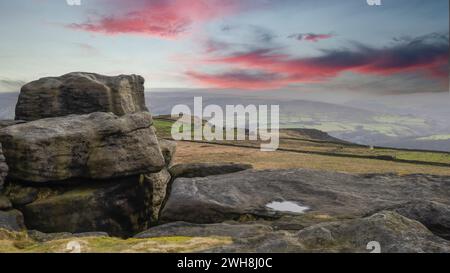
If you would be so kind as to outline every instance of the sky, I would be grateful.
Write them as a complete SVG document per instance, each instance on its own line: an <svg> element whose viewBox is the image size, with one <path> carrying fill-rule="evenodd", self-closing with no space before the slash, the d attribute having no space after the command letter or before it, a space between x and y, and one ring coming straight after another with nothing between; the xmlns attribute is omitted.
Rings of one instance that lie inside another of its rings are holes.
<svg viewBox="0 0 450 273"><path fill-rule="evenodd" d="M449 92L449 0L382 0L382 6L369 6L366 0L129 0L81 0L81 5L69 5L66 0L16 0L12 1L0 1L0 92L18 91L24 83L46 76L56 76L75 71L86 71L109 75L128 74L139 74L145 77L147 89L180 88L233 89L242 92L268 92L305 90L379 95L442 92Z"/></svg>

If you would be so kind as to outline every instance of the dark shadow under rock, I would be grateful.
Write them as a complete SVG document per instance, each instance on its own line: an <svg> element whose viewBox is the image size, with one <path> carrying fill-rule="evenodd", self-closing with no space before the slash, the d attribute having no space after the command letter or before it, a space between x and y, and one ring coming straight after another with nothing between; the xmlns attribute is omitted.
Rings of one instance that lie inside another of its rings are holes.
<svg viewBox="0 0 450 273"><path fill-rule="evenodd" d="M75 238L94 237L109 237L108 233L102 232L94 232L78 233L74 234L65 232L61 233L43 233L39 231L33 230L29 230L31 231L27 231L28 236L32 239L38 242L45 242L49 241L56 240L71 238Z"/></svg>
<svg viewBox="0 0 450 273"><path fill-rule="evenodd" d="M230 173L234 173L254 168L249 164L225 163L193 163L191 164L178 164L171 167L169 171L174 178L179 178L183 177L186 178L205 177L209 176L226 174Z"/></svg>
<svg viewBox="0 0 450 273"><path fill-rule="evenodd" d="M103 183L97 181L89 185L77 186L49 196L45 194L35 201L20 208L23 212L27 228L47 233L56 233L60 232L77 233L91 232L95 231L106 232L114 236L126 237L146 229L151 225L152 200L151 187L143 181L143 177L133 176L108 181Z"/></svg>

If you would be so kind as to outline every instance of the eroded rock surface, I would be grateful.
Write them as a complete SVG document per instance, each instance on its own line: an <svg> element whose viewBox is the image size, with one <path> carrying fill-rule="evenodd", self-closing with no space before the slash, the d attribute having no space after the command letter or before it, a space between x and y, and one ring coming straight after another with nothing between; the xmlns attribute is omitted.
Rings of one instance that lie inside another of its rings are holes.
<svg viewBox="0 0 450 273"><path fill-rule="evenodd" d="M420 223L416 221L404 217L394 212L388 211L383 211L368 217L351 220L319 224L310 227L300 231L297 235L301 244L305 247L305 251L318 252L367 252L374 249L367 250L369 242L378 242L380 247L379 251L386 253L435 253L450 252L450 242L436 236Z"/></svg>
<svg viewBox="0 0 450 273"><path fill-rule="evenodd" d="M318 223L298 230L275 229L271 221L260 220L242 223L238 222L228 222L213 224L195 224L184 222L176 222L152 228L135 236L139 239L148 238L156 238L162 236L218 236L231 238L234 243L205 250L205 252L250 252L271 253L300 252L343 252L368 253L375 250L390 253L416 252L438 253L450 251L450 242L436 236L420 223L402 216L392 211L383 211L367 217ZM379 243L380 249L367 248L370 242Z"/></svg>
<svg viewBox="0 0 450 273"><path fill-rule="evenodd" d="M166 166L153 128L151 115L147 112L142 112L119 117L111 113L103 113L99 112L87 115L73 115L64 117L44 119L8 127L0 130L0 140L3 144L3 148L10 170L9 176L13 179L35 182L59 181L74 178L82 178L105 179L159 171Z"/></svg>
<svg viewBox="0 0 450 273"><path fill-rule="evenodd" d="M386 210L390 210L396 212L401 215L410 219L418 221L427 227L431 231L435 234L450 241L450 205L442 204L442 203L423 200L416 200L385 208Z"/></svg>
<svg viewBox="0 0 450 273"><path fill-rule="evenodd" d="M384 209L385 207L396 205L415 200L427 200L444 204L450 204L450 178L425 175L398 176L394 175L372 175L366 176L307 170L297 170L255 171L251 170L237 173L200 178L178 178L173 183L170 196L162 212L161 220L166 222L171 221L184 221L198 223L213 223L233 219L248 214L264 218L276 218L282 215L294 213L287 211L278 211L267 207L268 203L286 201L310 208L306 211L341 217L360 217L370 212Z"/></svg>
<svg viewBox="0 0 450 273"><path fill-rule="evenodd" d="M95 112L112 112L119 116L142 111L149 111L145 105L144 92L144 78L137 75L123 75L112 77L92 73L76 72L57 77L49 77L40 79L29 83L22 87L16 108L16 120L22 120L31 121L46 118L64 116L74 114L87 114Z"/></svg>

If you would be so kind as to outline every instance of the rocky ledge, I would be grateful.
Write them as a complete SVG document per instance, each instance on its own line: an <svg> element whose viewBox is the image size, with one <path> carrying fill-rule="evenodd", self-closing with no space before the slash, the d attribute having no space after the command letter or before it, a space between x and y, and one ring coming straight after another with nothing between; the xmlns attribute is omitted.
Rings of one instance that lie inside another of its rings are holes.
<svg viewBox="0 0 450 273"><path fill-rule="evenodd" d="M177 178L172 185L172 190L162 214L162 220L167 221L179 220L200 223L209 223L234 219L242 215L251 215L262 218L275 218L282 214L289 213L291 205L293 213L298 209L307 212L318 212L332 216L361 217L368 213L411 202L422 202L426 200L435 204L440 204L440 210L434 210L444 213L450 204L450 177L440 177L425 175L398 176L394 175L356 175L319 171L296 169L297 170L256 171L252 170L224 175L199 178ZM271 208L271 203L281 206L279 210ZM283 210L283 203L287 207Z"/></svg>

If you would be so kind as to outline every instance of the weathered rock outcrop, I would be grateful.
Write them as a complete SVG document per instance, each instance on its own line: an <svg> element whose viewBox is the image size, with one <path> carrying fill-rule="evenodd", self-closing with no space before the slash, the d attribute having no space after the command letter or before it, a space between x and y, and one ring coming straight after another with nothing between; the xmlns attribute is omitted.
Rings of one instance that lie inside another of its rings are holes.
<svg viewBox="0 0 450 273"><path fill-rule="evenodd" d="M388 211L383 211L367 217L319 223L297 230L286 230L274 228L273 222L260 220L242 223L232 221L228 222L212 224L195 224L184 222L174 222L152 228L136 235L137 239L165 236L210 236L230 237L233 243L205 250L207 252L261 252L265 253L304 252L347 252L368 253L374 250L368 247L369 242L378 242L380 246L380 252L394 253L399 252L423 252L438 253L450 251L450 242L434 235L419 222L406 218L394 212Z"/></svg>
<svg viewBox="0 0 450 273"><path fill-rule="evenodd" d="M450 205L450 178L425 175L396 176L392 175L374 175L366 176L307 170L298 170L256 171L250 170L232 174L214 176L203 178L178 178L173 183L170 195L161 215L161 220L165 222L172 221L184 221L198 223L210 223L233 219L247 214L264 218L274 218L287 214L293 214L293 212L278 211L268 207L268 203L288 201L300 206L305 206L309 208L308 212L316 212L331 216L350 217L360 217L369 212L383 209L388 206L396 205L415 200L427 200Z"/></svg>
<svg viewBox="0 0 450 273"><path fill-rule="evenodd" d="M0 142L0 191L2 190L5 179L8 173L9 169L6 163L6 160L3 154L2 145Z"/></svg>
<svg viewBox="0 0 450 273"><path fill-rule="evenodd" d="M105 76L92 73L76 72L57 77L52 77L44 78L29 83L22 87L18 102L16 106L16 120L22 120L31 121L46 118L64 116L74 114L87 114L95 112L111 112L120 116L125 114L134 113L142 111L148 111L145 105L144 92L144 80L141 76L133 75L122 75L114 77Z"/></svg>
<svg viewBox="0 0 450 273"><path fill-rule="evenodd" d="M45 78L29 83L22 88L16 108L16 121L0 121L0 140L3 144L6 161L9 165L8 182L0 198L2 210L15 208L23 212L27 228L37 230L38 237L49 237L38 232L59 233L67 237L79 232L106 232L118 236L129 236L146 229L157 222L171 176L167 169L175 153L176 142L161 140L161 145L156 136L152 118L145 105L143 78L135 75L111 77L82 72L66 74L60 77ZM0 148L0 190L6 173L5 161ZM2 213L2 221L12 227L11 211Z"/></svg>
<svg viewBox="0 0 450 273"><path fill-rule="evenodd" d="M31 182L38 182L59 181L74 178L106 179L160 171L166 165L153 129L151 116L147 111L118 117L111 113L103 113L99 112L87 115L73 115L65 117L44 119L8 127L0 130L0 137L10 170L9 178Z"/></svg>
<svg viewBox="0 0 450 273"><path fill-rule="evenodd" d="M378 242L382 253L435 253L450 252L450 242L447 241L434 235L419 222L406 218L394 212L384 211L366 218L319 224L310 227L300 231L297 235L301 244L304 246L304 250L310 252L368 252L367 246L369 242Z"/></svg>
<svg viewBox="0 0 450 273"><path fill-rule="evenodd" d="M403 216L417 221L421 223L425 226L431 231L435 234L450 241L450 205L443 204L438 202L427 201L421 200L416 200L393 206L385 208L387 210L393 211Z"/></svg>
<svg viewBox="0 0 450 273"><path fill-rule="evenodd" d="M171 167L169 171L174 178L179 178L183 177L186 178L205 177L215 175L234 173L254 168L249 164L225 163L194 163L192 164L178 164Z"/></svg>
<svg viewBox="0 0 450 273"><path fill-rule="evenodd" d="M145 229L151 224L152 204L153 204L151 182L144 183L142 176L132 176L103 182L97 181L87 181L81 186L54 188L41 188L36 200L20 208L24 215L25 223L28 229L33 229L48 233L64 232L77 233L100 231L117 236L129 236Z"/></svg>

